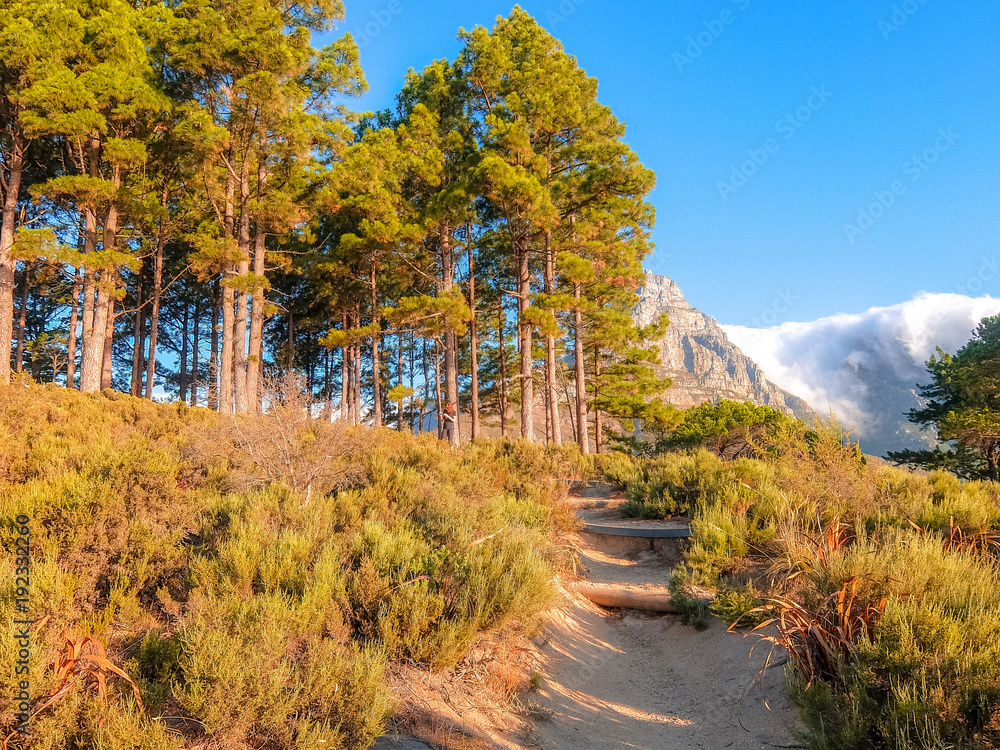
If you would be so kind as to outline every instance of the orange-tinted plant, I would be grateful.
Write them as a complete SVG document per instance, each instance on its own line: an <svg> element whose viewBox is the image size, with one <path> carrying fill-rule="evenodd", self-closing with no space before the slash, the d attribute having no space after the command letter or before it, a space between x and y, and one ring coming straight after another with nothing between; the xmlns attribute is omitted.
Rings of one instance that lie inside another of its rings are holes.
<svg viewBox="0 0 1000 750"><path fill-rule="evenodd" d="M64 632L65 646L56 654L53 665L58 686L41 704L36 710L36 714L41 712L64 696L77 684L96 685L98 696L102 702L107 703L107 687L108 679L112 674L122 678L131 685L135 699L140 711L144 711L139 687L126 672L111 662L104 646L100 641L92 637L73 638Z"/></svg>
<svg viewBox="0 0 1000 750"><path fill-rule="evenodd" d="M786 597L772 597L767 605L750 610L747 614L777 610L777 615L760 624L753 631L765 640L788 651L791 659L808 687L818 680L836 683L841 680L844 665L851 662L856 656L855 644L862 637L873 638L875 625L884 612L888 600L884 596L876 603L858 603L858 586L865 577L855 576L846 581L838 592L831 597L830 604L814 612ZM778 634L772 635L756 632L775 624Z"/></svg>

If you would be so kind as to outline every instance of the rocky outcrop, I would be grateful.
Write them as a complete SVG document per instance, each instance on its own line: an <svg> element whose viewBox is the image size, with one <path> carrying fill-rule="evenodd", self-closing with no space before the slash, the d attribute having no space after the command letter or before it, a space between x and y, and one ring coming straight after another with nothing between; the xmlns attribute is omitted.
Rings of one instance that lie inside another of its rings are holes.
<svg viewBox="0 0 1000 750"><path fill-rule="evenodd" d="M732 343L716 321L690 305L677 284L668 277L648 274L633 316L637 324L645 326L655 322L663 312L667 314L670 324L664 337L659 343L661 362L658 373L673 380L673 385L664 395L664 401L680 408L687 408L708 401L714 402L723 399L765 404L800 417L811 415L813 410L802 400L786 392L767 380L759 366Z"/></svg>

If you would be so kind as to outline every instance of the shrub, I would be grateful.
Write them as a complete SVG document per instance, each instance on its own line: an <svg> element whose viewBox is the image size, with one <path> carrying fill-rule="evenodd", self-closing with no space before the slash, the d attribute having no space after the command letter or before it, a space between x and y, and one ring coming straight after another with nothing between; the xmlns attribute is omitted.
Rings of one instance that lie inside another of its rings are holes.
<svg viewBox="0 0 1000 750"><path fill-rule="evenodd" d="M48 666L61 645L57 635L65 625L107 641L109 658L137 683L149 715L138 715L131 690L112 679L108 705L96 701L89 684L73 687L37 719L33 742L45 748L168 748L192 742L165 732L161 715L182 709L218 747L266 744L274 748L370 747L393 708L384 672L393 657L445 668L457 662L484 632L518 622L529 628L552 599L551 562L558 556L550 540L566 478L586 477L593 463L570 448L545 448L520 441L482 441L454 454L431 436L347 429L308 418L291 393L280 393L270 414L229 420L201 409L159 404L118 394L84 394L55 387L0 389L0 423L8 438L0 443L0 519L27 513L32 519L32 615L49 623L35 634L31 666L38 698L56 688ZM0 730L13 728L12 683L17 650L11 629L0 632ZM13 619L13 559L0 558L0 616ZM12 522L0 522L0 538L7 546L17 537Z"/></svg>

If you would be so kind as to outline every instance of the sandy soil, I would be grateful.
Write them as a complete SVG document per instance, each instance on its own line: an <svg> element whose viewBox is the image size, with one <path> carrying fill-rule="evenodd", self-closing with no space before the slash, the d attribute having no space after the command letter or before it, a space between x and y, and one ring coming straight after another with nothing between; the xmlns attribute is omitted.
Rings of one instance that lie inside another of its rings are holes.
<svg viewBox="0 0 1000 750"><path fill-rule="evenodd" d="M761 676L769 645L754 636L729 633L717 618L703 633L682 624L677 616L602 609L567 589L564 602L535 643L509 644L498 652L486 650L463 666L475 679L456 674L448 677L407 669L394 681L410 720L401 722L408 732L421 737L427 744L390 735L381 739L375 750L424 750L431 747L467 750L668 750L721 749L748 750L798 747L788 728L796 723L796 713L783 692L782 654L773 655L774 665ZM581 572L589 582L646 590L666 590L669 572L681 560L680 540L612 537L582 533L570 539L580 552ZM536 671L543 676L538 689L521 695L523 710L511 713L503 700L486 701L502 685L513 686ZM596 487L590 498L570 498L572 504L587 516L614 519L620 496L592 498L603 493ZM496 670L513 665L512 655L518 656L520 676L497 680Z"/></svg>
<svg viewBox="0 0 1000 750"><path fill-rule="evenodd" d="M788 729L795 721L795 711L784 694L782 668L779 664L760 676L769 647L757 637L731 633L716 619L703 633L682 624L677 616L654 616L636 612L612 613L568 592L569 604L557 612L543 634L544 678L530 705L536 726L524 737L524 747L545 750L600 750L622 748L650 750L798 748ZM578 543L589 581L649 589L664 587L677 551L642 549L642 543L615 545L611 540L581 533ZM772 660L783 661L777 653Z"/></svg>

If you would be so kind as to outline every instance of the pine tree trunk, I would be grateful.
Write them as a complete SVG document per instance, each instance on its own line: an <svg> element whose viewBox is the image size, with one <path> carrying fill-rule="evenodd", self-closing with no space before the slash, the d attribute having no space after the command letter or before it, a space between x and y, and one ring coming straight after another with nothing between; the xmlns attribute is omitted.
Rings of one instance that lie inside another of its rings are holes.
<svg viewBox="0 0 1000 750"><path fill-rule="evenodd" d="M594 385L595 409L595 454L602 454L602 428L603 426L601 410L597 407L596 402L599 396L600 386L600 351L598 347L594 348L594 370L595 374Z"/></svg>
<svg viewBox="0 0 1000 750"><path fill-rule="evenodd" d="M187 362L188 356L189 306L185 303L183 309L181 339L181 347L179 365L178 381L179 387L179 402L186 402L187 398L188 382Z"/></svg>
<svg viewBox="0 0 1000 750"><path fill-rule="evenodd" d="M575 305L574 310L574 362L576 389L575 399L576 411L577 438L582 453L586 454L590 453L586 407L586 393L584 363L583 330L582 299L581 283L574 283L574 290Z"/></svg>
<svg viewBox="0 0 1000 750"><path fill-rule="evenodd" d="M471 312L470 331L471 381L471 439L475 440L479 435L480 429L480 410L478 364L478 339L476 313L475 266L472 239L472 226L470 222L467 227L468 233L469 296L469 303Z"/></svg>
<svg viewBox="0 0 1000 750"><path fill-rule="evenodd" d="M370 286L371 300L371 323L374 329L372 336L372 361L373 383L373 422L376 427L382 426L382 403L380 361L380 340L381 336L378 330L380 323L378 312L377 283L377 264L375 255L373 253L371 260Z"/></svg>
<svg viewBox="0 0 1000 750"><path fill-rule="evenodd" d="M546 334L546 383L549 420L551 424L551 433L552 441L557 445L562 444L561 426L559 420L557 384L556 344L554 335ZM545 273L545 288L547 295L555 292L555 260L551 238L551 231L546 229L545 238L545 252L546 256Z"/></svg>
<svg viewBox="0 0 1000 750"><path fill-rule="evenodd" d="M236 293L236 309L234 327L234 393L236 413L247 413L249 408L247 386L247 344L249 295L245 284L250 268L250 184L249 161L245 153L241 164L240 183L240 214L237 237L239 260L237 273L240 283Z"/></svg>
<svg viewBox="0 0 1000 750"><path fill-rule="evenodd" d="M263 339L265 292L263 284L266 272L266 233L263 221L258 216L253 241L253 272L256 278L252 293L248 366L247 375L247 389L251 413L260 413L262 409L261 383L263 376ZM265 127L260 134L260 146L258 158L257 189L258 202L263 202L267 189L268 178L267 145L268 137Z"/></svg>
<svg viewBox="0 0 1000 750"><path fill-rule="evenodd" d="M324 402L323 417L326 422L331 422L333 409L332 398L332 366L331 362L332 356L330 349L324 349Z"/></svg>
<svg viewBox="0 0 1000 750"><path fill-rule="evenodd" d="M145 397L152 400L156 370L160 307L162 292L162 282L166 236L165 218L161 218L158 231L154 261L152 287L152 297L150 315L150 324L146 370ZM164 189L161 195L161 207L165 208L169 197L168 189Z"/></svg>
<svg viewBox="0 0 1000 750"><path fill-rule="evenodd" d="M252 301L247 379L247 390L249 401L249 409L251 413L260 413L262 406L261 382L263 374L263 337L264 313L264 287L255 283L252 295ZM265 273L265 234L259 226L254 241L253 273L261 283Z"/></svg>
<svg viewBox="0 0 1000 750"><path fill-rule="evenodd" d="M106 272L93 273L92 288L94 296L92 301L90 311L91 325L88 338L85 327L84 354L83 361L81 365L81 392L95 392L100 390L104 355L104 339L106 335L107 323L107 309L106 294L101 291L102 287L107 283L104 277Z"/></svg>
<svg viewBox="0 0 1000 750"><path fill-rule="evenodd" d="M530 281L529 252L527 247L521 247L518 251L519 266L518 271L518 347L520 355L521 424L520 429L521 437L534 443L533 398L534 400L533 383L532 326L527 319L527 312L529 307Z"/></svg>
<svg viewBox="0 0 1000 750"><path fill-rule="evenodd" d="M83 333L80 382L80 392L93 392L100 388L100 370L103 354L103 334L105 329L104 320L97 324L97 302L99 283L99 274L87 260L96 252L97 242L97 217L92 207L88 206L84 209L85 216L84 223L84 270ZM92 137L88 144L86 157L89 162L89 176L95 179L99 178L97 156L100 141Z"/></svg>
<svg viewBox="0 0 1000 750"><path fill-rule="evenodd" d="M192 344L191 353L192 357L189 405L193 407L197 405L198 391L199 364L200 334L200 320L202 313L200 306L200 297L195 303L193 321Z"/></svg>
<svg viewBox="0 0 1000 750"><path fill-rule="evenodd" d="M234 379L235 293L233 283L236 273L232 263L228 259L224 265L222 285L222 341L219 365L219 383L220 413L233 414L234 402ZM233 202L235 191L235 175L233 171L233 149L229 151L229 167L226 180L224 213L225 235L235 240L235 210Z"/></svg>
<svg viewBox="0 0 1000 750"><path fill-rule="evenodd" d="M130 392L133 397L139 397L142 392L142 374L144 369L145 343L143 284L146 267L145 260L143 260L137 275L133 332L132 368Z"/></svg>
<svg viewBox="0 0 1000 750"><path fill-rule="evenodd" d="M404 370L403 337L402 332L397 332L397 364L398 384L401 390L404 386ZM404 399L400 398L398 405L398 429L401 433L404 429Z"/></svg>
<svg viewBox="0 0 1000 750"><path fill-rule="evenodd" d="M341 421L346 423L350 420L349 403L350 384L349 365L349 347L345 346L341 348L341 375L342 379L341 392ZM348 318L346 314L343 317L343 331L346 332L348 328Z"/></svg>
<svg viewBox="0 0 1000 750"><path fill-rule="evenodd" d="M572 407L568 410L568 414L574 443L575 442L579 445L579 434L576 427L575 408L574 402L569 393L568 382L564 379L563 384L564 394L566 399L566 403Z"/></svg>
<svg viewBox="0 0 1000 750"><path fill-rule="evenodd" d="M445 378L445 403L454 405L455 411L455 421L454 428L451 432L453 445L460 444L460 429L458 389L458 367L457 362L458 348L457 333L449 327L445 332L444 340ZM449 223L445 221L440 228L440 245L442 269L442 288L445 295L450 297L454 284L454 254L452 246L451 227Z"/></svg>
<svg viewBox="0 0 1000 750"><path fill-rule="evenodd" d="M26 263L22 280L19 308L16 342L15 363L14 368L17 373L23 372L23 358L25 343L28 299L31 280L32 265Z"/></svg>
<svg viewBox="0 0 1000 750"><path fill-rule="evenodd" d="M352 376L354 389L353 399L354 409L354 423L356 426L361 424L362 420L362 407L361 363L362 357L361 346L360 341L354 343L354 353L352 363L354 372ZM360 303L356 306L354 320L354 326L359 329L362 325L361 316Z"/></svg>
<svg viewBox="0 0 1000 750"><path fill-rule="evenodd" d="M104 313L100 313L99 294L102 273L89 267L85 276L84 287L84 309L83 354L81 364L81 392L93 392L99 390L103 357L103 339L106 328L106 307ZM96 212L88 206L85 210L85 254L89 256L97 251L97 219ZM100 144L98 136L94 135L89 139L87 149L88 172L90 177L99 179L98 153Z"/></svg>
<svg viewBox="0 0 1000 750"><path fill-rule="evenodd" d="M501 424L501 436L507 438L508 396L508 386L505 335L505 319L502 295L498 304L499 359L500 412Z"/></svg>
<svg viewBox="0 0 1000 750"><path fill-rule="evenodd" d="M102 360L101 379L101 390L112 388L112 348L114 331L116 298L113 293L108 295L105 333L104 340L104 351Z"/></svg>
<svg viewBox="0 0 1000 750"><path fill-rule="evenodd" d="M424 396L420 416L420 428L418 432L424 432L424 415L430 403L430 380L428 368L428 354L427 339L422 337L422 370L424 389Z"/></svg>
<svg viewBox="0 0 1000 750"><path fill-rule="evenodd" d="M437 433L440 440L443 436L443 421L442 417L444 406L443 402L441 370L441 361L442 359L441 346L437 338L435 341L434 362L436 405Z"/></svg>
<svg viewBox="0 0 1000 750"><path fill-rule="evenodd" d="M414 428L413 421L415 400L416 396L415 379L415 334L411 332L410 336L409 357L409 387L411 391L409 420L410 428L416 434L420 434L422 428L422 424L418 425Z"/></svg>
<svg viewBox="0 0 1000 750"><path fill-rule="evenodd" d="M102 306L104 309L104 324L100 350L100 388L104 389L112 387L112 348L114 329L117 279L118 271L111 267L101 271L102 282L98 288L97 310L95 312L95 335L98 335L98 319ZM118 221L119 217L117 205L113 200L108 208L104 223L102 248L104 252L114 251L117 246ZM115 191L121 186L121 168L115 165L112 169L112 184Z"/></svg>
<svg viewBox="0 0 1000 750"><path fill-rule="evenodd" d="M218 279L212 281L212 326L210 340L210 351L208 397L208 409L215 411L219 410L219 322L221 310L221 291Z"/></svg>
<svg viewBox="0 0 1000 750"><path fill-rule="evenodd" d="M11 254L15 233L15 226L17 218L17 205L23 170L23 158L26 145L23 132L18 124L15 124L11 133L12 141L10 153L10 161L3 185L4 191L4 200L0 222L0 349L3 353L0 357L0 386L10 383L12 341L13 337L13 314L14 280L16 263Z"/></svg>
<svg viewBox="0 0 1000 750"><path fill-rule="evenodd" d="M80 270L76 268L70 303L71 307L67 351L67 368L66 387L70 389L75 388L75 362L77 343L77 333L79 304L78 300L81 284L81 277Z"/></svg>

